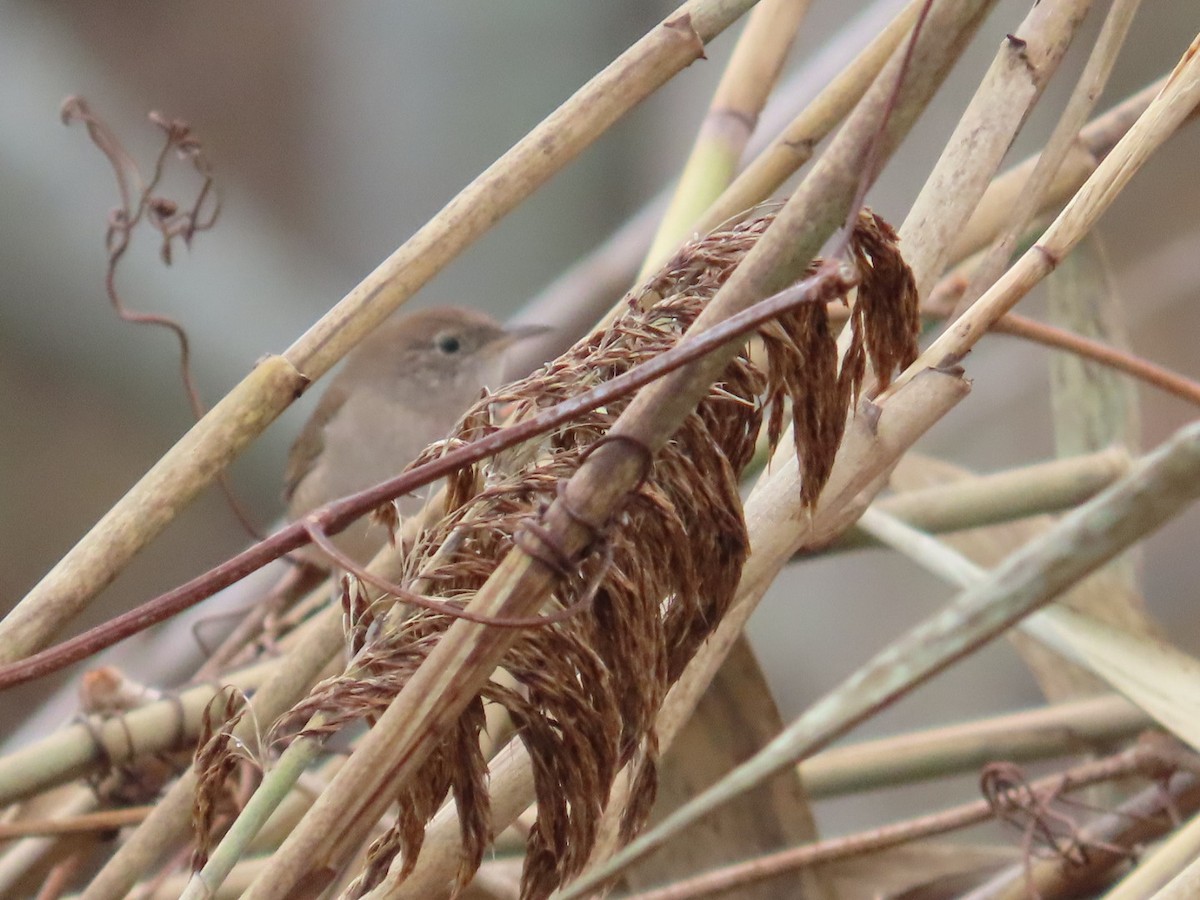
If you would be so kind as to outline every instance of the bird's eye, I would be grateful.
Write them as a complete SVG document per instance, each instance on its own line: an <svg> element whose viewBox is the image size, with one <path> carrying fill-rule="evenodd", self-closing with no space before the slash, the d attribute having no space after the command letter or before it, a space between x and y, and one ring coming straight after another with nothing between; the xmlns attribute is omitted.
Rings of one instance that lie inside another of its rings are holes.
<svg viewBox="0 0 1200 900"><path fill-rule="evenodd" d="M458 353L461 349L461 340L457 335L450 333L443 333L435 337L435 346L442 354L451 355Z"/></svg>

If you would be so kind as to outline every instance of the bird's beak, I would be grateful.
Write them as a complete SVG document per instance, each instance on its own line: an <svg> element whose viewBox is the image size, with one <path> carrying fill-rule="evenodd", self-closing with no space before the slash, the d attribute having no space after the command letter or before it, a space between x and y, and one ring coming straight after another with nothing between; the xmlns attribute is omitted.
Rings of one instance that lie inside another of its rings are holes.
<svg viewBox="0 0 1200 900"><path fill-rule="evenodd" d="M519 324L504 327L504 345L507 347L527 339L552 332L553 328L549 326L533 324Z"/></svg>

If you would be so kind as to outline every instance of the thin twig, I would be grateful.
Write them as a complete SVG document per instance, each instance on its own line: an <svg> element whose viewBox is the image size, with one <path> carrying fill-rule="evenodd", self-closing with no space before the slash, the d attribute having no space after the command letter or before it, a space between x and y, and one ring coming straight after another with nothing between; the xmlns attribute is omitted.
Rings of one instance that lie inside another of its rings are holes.
<svg viewBox="0 0 1200 900"><path fill-rule="evenodd" d="M163 132L164 142L157 155L150 179L144 181L140 169L110 127L93 113L83 97L71 96L62 103L61 116L64 123L83 122L94 145L104 154L114 171L121 203L110 211L105 241L108 255L104 286L111 306L123 322L166 328L175 335L179 346L181 377L192 414L197 421L207 413L192 371L190 344L186 328L177 320L163 314L139 312L128 308L117 289L117 270L139 225L145 222L160 234L160 257L167 266L172 262L174 241L181 240L189 250L196 234L214 228L222 208L215 186L212 168L200 142L186 122L151 112L148 119ZM172 151L188 162L202 181L189 208L181 211L178 203L155 193L160 186ZM226 473L222 473L217 481L236 519L252 539L262 538L233 489Z"/></svg>
<svg viewBox="0 0 1200 900"><path fill-rule="evenodd" d="M153 807L141 806L107 810L99 812L70 816L65 818L30 820L7 823L0 823L0 842L24 837L75 834L112 831L143 821Z"/></svg>
<svg viewBox="0 0 1200 900"><path fill-rule="evenodd" d="M1008 312L989 329L995 333L1006 334L1076 355L1122 372L1140 381L1193 404L1200 405L1200 383L1141 356L1054 325L1042 322L1016 312ZM949 314L948 304L957 294L957 283L962 284L958 275L951 275L933 292L937 302L924 304L922 308L923 316L945 317Z"/></svg>
<svg viewBox="0 0 1200 900"><path fill-rule="evenodd" d="M1200 383L1143 357L1091 338L1015 313L1009 313L994 326L992 330L1028 340L1070 353L1115 369L1158 389L1195 405L1200 405Z"/></svg>
<svg viewBox="0 0 1200 900"><path fill-rule="evenodd" d="M952 832L991 820L1000 814L992 799L982 799L902 822L783 851L710 871L659 889L628 895L624 900L690 900L753 884L795 869L868 854L905 843ZM1162 771L1163 762L1152 746L1139 745L1106 759L1084 763L1025 786L1031 795L1047 801L1084 788L1141 773L1155 775Z"/></svg>

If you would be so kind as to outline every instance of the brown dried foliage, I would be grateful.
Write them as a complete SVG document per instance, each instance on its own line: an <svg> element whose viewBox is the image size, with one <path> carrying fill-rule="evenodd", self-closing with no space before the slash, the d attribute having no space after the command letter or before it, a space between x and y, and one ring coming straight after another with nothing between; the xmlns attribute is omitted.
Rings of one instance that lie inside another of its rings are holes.
<svg viewBox="0 0 1200 900"><path fill-rule="evenodd" d="M236 807L232 800L231 779L245 757L239 753L233 731L247 710L246 698L240 691L230 688L215 695L205 709L193 764L198 779L193 804L193 827L196 837L191 863L194 871L204 866L218 839L221 826L228 823L230 814Z"/></svg>
<svg viewBox="0 0 1200 900"><path fill-rule="evenodd" d="M916 357L916 299L911 276L895 248L895 233L877 217L865 212L857 223L851 248L861 277L849 363L839 372L836 343L823 306L807 306L761 330L767 361L760 366L742 351L670 442L655 456L650 473L578 569L566 573L547 610L565 608L594 589L593 602L574 617L524 631L501 664L517 688L490 681L400 798L397 822L372 848L353 890L358 895L380 883L398 852L406 875L415 863L429 818L453 794L462 823L463 853L458 884L469 882L491 840L486 762L479 747L486 701L506 707L532 760L539 815L528 839L522 896L543 897L582 868L596 840L596 827L617 771L630 763L637 788L621 829L626 839L642 826L654 798L657 751L653 722L667 691L732 602L749 546L737 487L766 417L770 441L778 440L789 399L805 486L797 506L810 507L827 479L851 402L861 388L868 359L884 384L895 366ZM629 403L624 399L578 418L538 443L457 472L448 482L447 516L419 537L404 560L403 585L465 606L512 547L521 522L546 504ZM691 243L628 302L628 310L612 327L581 342L545 368L478 403L448 440L428 448L424 460L493 431L495 410L524 417L624 372L676 343L772 221L768 214ZM421 609L391 628L347 595L350 646L361 649L347 673L324 682L275 726L275 735L309 722L307 734L328 734L357 719L372 720L386 708L452 622L451 616Z"/></svg>

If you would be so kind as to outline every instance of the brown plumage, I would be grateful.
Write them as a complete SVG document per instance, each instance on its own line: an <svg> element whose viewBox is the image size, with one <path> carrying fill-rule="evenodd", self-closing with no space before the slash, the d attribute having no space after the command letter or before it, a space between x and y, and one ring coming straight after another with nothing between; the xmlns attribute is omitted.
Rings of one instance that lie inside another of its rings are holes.
<svg viewBox="0 0 1200 900"><path fill-rule="evenodd" d="M343 368L332 381L291 449L285 472L284 496L292 519L335 499L366 488L400 473L427 445L447 435L462 413L480 396L483 387L500 387L505 350L517 339L540 329L505 329L485 313L459 308L436 308L409 314L386 322L349 354ZM334 538L340 549L365 562L387 539L386 529L363 518ZM421 502L416 498L401 499L401 511L413 511Z"/></svg>

